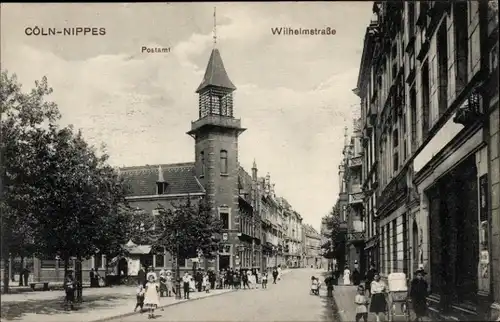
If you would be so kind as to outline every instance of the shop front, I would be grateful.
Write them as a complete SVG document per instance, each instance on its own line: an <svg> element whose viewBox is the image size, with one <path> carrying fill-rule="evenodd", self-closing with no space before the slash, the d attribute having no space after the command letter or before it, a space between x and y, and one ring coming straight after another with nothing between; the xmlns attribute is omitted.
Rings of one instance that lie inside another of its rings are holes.
<svg viewBox="0 0 500 322"><path fill-rule="evenodd" d="M450 317L461 320L474 320L486 318L490 300L488 221L487 191L488 155L482 127L479 123L475 126L465 127L450 119L414 161L415 173L414 182L420 194L420 208L412 225L412 241L413 264L423 264L429 274L428 279L432 291L429 297L430 310L439 320ZM443 140L442 135L452 139Z"/></svg>

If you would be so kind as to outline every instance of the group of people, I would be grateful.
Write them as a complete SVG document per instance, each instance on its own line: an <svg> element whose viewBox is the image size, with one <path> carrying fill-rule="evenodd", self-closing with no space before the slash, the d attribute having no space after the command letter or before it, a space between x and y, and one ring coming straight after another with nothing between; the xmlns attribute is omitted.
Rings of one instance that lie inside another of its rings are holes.
<svg viewBox="0 0 500 322"><path fill-rule="evenodd" d="M362 278L361 274L359 271L359 265L357 260L355 260L354 265L352 272L351 271L348 266L345 266L345 268L343 274L343 284L346 285L360 285Z"/></svg>
<svg viewBox="0 0 500 322"><path fill-rule="evenodd" d="M219 274L218 284L218 288L229 289L227 288L238 289L242 288L245 289L249 289L258 288L260 284L263 289L267 288L267 284L269 279L269 273L266 271L262 273L257 269L244 269L236 270L231 268L227 270L222 270ZM276 284L276 281L281 279L281 267L276 267L271 270L271 275L273 280L273 284Z"/></svg>
<svg viewBox="0 0 500 322"><path fill-rule="evenodd" d="M366 276L365 286L358 284L357 293L354 300L356 307L356 322L362 320L366 322L368 317L368 312L374 313L378 322L382 321L387 310L387 295L388 290L385 282L381 280L380 274L376 270L373 263ZM422 265L415 271L415 276L411 282L409 296L411 299L413 309L416 316L416 321L421 321L427 312L427 302L426 298L428 294L428 285L424 278L426 274Z"/></svg>
<svg viewBox="0 0 500 322"><path fill-rule="evenodd" d="M231 268L227 270L222 270L218 273L211 271L203 272L200 270L193 274L185 272L180 281L183 298L189 300L191 292L204 292L208 293L213 289L226 289L230 288L235 289L250 289L257 288L260 283L263 288L267 288L268 275L267 271L261 274L258 269L244 269L236 270ZM162 269L159 273L158 278L153 268L141 268L138 273L137 300L134 310L140 309L142 313L146 309L149 313L148 317L153 319L155 310L159 305L160 297L166 296L169 297L176 294L174 279L171 271ZM281 267L275 267L272 272L273 283L281 279Z"/></svg>

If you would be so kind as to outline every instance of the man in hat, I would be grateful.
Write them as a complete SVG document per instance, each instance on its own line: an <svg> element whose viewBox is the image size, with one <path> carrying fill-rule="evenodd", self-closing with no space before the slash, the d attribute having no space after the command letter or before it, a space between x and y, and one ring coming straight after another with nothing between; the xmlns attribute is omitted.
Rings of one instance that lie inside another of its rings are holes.
<svg viewBox="0 0 500 322"><path fill-rule="evenodd" d="M428 285L424 278L426 274L424 269L423 264L419 264L418 268L415 272L415 276L411 282L410 291L410 295L412 302L414 311L416 315L416 321L422 321L423 317L425 317L427 313L427 305Z"/></svg>

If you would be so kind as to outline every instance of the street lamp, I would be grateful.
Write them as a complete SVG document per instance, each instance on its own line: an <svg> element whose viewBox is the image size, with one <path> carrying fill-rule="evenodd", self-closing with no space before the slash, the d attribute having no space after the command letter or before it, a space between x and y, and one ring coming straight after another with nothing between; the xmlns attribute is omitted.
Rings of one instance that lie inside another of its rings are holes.
<svg viewBox="0 0 500 322"><path fill-rule="evenodd" d="M175 284L175 299L179 301L182 297L181 296L181 279L180 275L179 258L179 236L178 231L179 230L175 229L176 243L176 249L175 260L174 262L176 267L175 268L175 273L176 277Z"/></svg>

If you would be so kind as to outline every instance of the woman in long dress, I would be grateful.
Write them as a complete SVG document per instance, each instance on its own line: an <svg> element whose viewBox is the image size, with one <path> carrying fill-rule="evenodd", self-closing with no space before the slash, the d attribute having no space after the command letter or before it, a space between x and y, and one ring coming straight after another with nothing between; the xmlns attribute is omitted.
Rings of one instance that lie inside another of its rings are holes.
<svg viewBox="0 0 500 322"><path fill-rule="evenodd" d="M195 292L196 290L196 284L194 279L193 276L189 275L190 277L189 284L190 292Z"/></svg>
<svg viewBox="0 0 500 322"><path fill-rule="evenodd" d="M350 285L351 281L350 282L350 277L351 273L348 267L346 265L343 275L343 284L346 285Z"/></svg>
<svg viewBox="0 0 500 322"><path fill-rule="evenodd" d="M160 305L159 296L159 286L156 282L156 278L154 275L150 275L146 284L145 291L144 303L145 307L149 310L149 313L148 318L153 318L154 316L154 310Z"/></svg>

